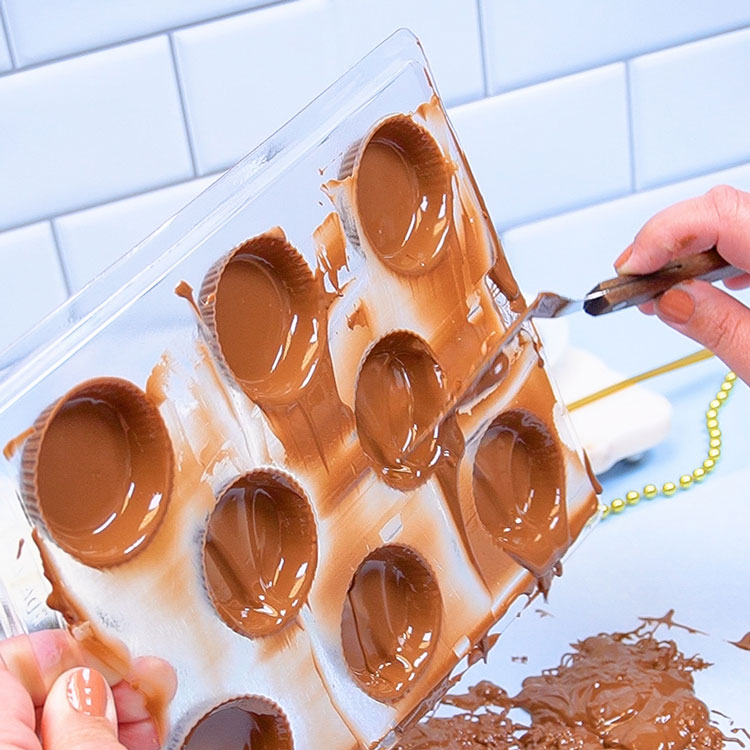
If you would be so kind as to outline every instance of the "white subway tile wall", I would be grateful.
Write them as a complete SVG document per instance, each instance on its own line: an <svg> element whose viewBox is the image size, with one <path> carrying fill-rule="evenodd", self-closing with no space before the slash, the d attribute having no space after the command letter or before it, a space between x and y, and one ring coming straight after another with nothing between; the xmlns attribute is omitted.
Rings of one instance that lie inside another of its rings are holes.
<svg viewBox="0 0 750 750"><path fill-rule="evenodd" d="M164 36L155 38L86 55L0 78L0 163L3 169L0 184L0 229L190 178L193 172L168 41Z"/></svg>
<svg viewBox="0 0 750 750"><path fill-rule="evenodd" d="M645 188L744 160L750 159L750 28L644 56L633 61L631 68L631 90L633 113L634 160L636 167L636 184L638 188Z"/></svg>
<svg viewBox="0 0 750 750"><path fill-rule="evenodd" d="M3 0L13 45L19 64L27 65L154 33L178 26L208 19L262 5L268 5L270 0L130 0L109 2L96 0Z"/></svg>
<svg viewBox="0 0 750 750"><path fill-rule="evenodd" d="M614 61L632 58L644 53L745 26L750 22L750 4L744 0L718 0L714 3L697 0L522 0L481 0L490 93L504 91Z"/></svg>
<svg viewBox="0 0 750 750"><path fill-rule="evenodd" d="M501 229L589 203L615 197L630 191L631 181L625 64L619 63L463 105L452 112L452 120L496 224Z"/></svg>
<svg viewBox="0 0 750 750"><path fill-rule="evenodd" d="M9 50L5 36L2 24L0 24L0 72L6 71L12 67L12 63Z"/></svg>
<svg viewBox="0 0 750 750"><path fill-rule="evenodd" d="M72 292L78 291L95 275L104 270L148 235L211 184L219 175L215 175L194 180L60 217L53 222L66 274Z"/></svg>
<svg viewBox="0 0 750 750"><path fill-rule="evenodd" d="M337 64L335 27L331 4L325 0L299 0L176 32L173 37L178 69L184 92L185 106L199 174L204 174L228 167L279 127L339 76L342 71Z"/></svg>
<svg viewBox="0 0 750 750"><path fill-rule="evenodd" d="M338 24L338 35L334 44L347 68L362 57L363 50L373 47L399 27L409 28L419 37L428 52L431 66L442 97L449 106L481 97L485 90L477 0L333 0L334 13Z"/></svg>
<svg viewBox="0 0 750 750"><path fill-rule="evenodd" d="M292 0L131 0L126 3L95 0L0 0L0 269L13 316L0 318L0 349L152 231L224 170L264 139L380 40L402 25L418 34L496 224L502 231L523 284L579 291L581 267L589 279L608 274L612 259L653 211L680 197L702 191L721 181L750 189L750 77L750 3L746 0L607 0Z"/></svg>
<svg viewBox="0 0 750 750"><path fill-rule="evenodd" d="M3 302L6 312L0 321L0 352L28 328L31 323L47 314L66 299L67 292L60 266L50 222L42 222L0 234L0 264L3 282ZM6 311L14 311L11 316Z"/></svg>

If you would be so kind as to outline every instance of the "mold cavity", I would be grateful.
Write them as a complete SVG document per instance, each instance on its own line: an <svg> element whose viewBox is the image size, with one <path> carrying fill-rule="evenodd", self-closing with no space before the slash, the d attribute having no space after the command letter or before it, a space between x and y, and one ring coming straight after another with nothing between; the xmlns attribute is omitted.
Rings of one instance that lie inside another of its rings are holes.
<svg viewBox="0 0 750 750"><path fill-rule="evenodd" d="M532 414L522 410L513 410L500 415L490 426L482 437L476 456L473 471L473 492L478 516L485 527L502 545L505 549L538 575L542 574L551 556L550 545L566 532L564 508L564 473L562 459L555 439L544 423Z"/></svg>
<svg viewBox="0 0 750 750"><path fill-rule="evenodd" d="M375 469L389 485L401 489L410 489L424 482L433 471L441 455L440 434L441 417L446 399L443 375L428 346L412 333L396 332L380 340L371 350L362 365L355 392L355 416L360 442Z"/></svg>
<svg viewBox="0 0 750 750"><path fill-rule="evenodd" d="M412 274L429 270L439 259L450 226L452 206L449 166L433 137L409 117L399 114L379 124L364 143L356 163L354 173L356 210L362 231L371 247L388 266L399 273Z"/></svg>
<svg viewBox="0 0 750 750"><path fill-rule="evenodd" d="M207 275L200 294L201 311L215 337L228 368L249 396L254 399L283 398L298 389L316 366L325 335L321 297L311 271L296 249L289 244L279 232L270 232L247 241L234 250Z"/></svg>
<svg viewBox="0 0 750 750"><path fill-rule="evenodd" d="M191 730L182 746L182 750L293 750L293 742L291 732L287 718L276 704L264 698L249 696L231 700L221 704L202 717Z"/></svg>
<svg viewBox="0 0 750 750"><path fill-rule="evenodd" d="M437 583L431 571L416 553L407 548L395 545L382 547L369 555L358 568L351 582L344 605L342 621L342 638L344 657L354 678L371 697L384 702L396 700L409 690L423 671L435 649L441 621L441 599Z"/></svg>
<svg viewBox="0 0 750 750"><path fill-rule="evenodd" d="M305 602L314 576L317 563L317 536L314 516L308 500L296 483L277 471L258 470L237 478L222 494L209 520L204 547L204 566L207 589L217 613L228 626L241 634L251 637L265 636L279 631L292 620Z"/></svg>
<svg viewBox="0 0 750 750"><path fill-rule="evenodd" d="M156 532L165 513L173 481L173 453L167 430L155 405L145 393L127 380L102 378L85 382L68 393L40 418L24 453L25 494L31 513L37 512L48 532L58 545L85 564L102 567L123 563L143 550Z"/></svg>

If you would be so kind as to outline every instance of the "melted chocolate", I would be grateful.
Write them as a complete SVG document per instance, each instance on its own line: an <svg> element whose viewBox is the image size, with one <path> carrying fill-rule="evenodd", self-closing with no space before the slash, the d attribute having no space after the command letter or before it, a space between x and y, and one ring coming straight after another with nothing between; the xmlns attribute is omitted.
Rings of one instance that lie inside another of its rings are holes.
<svg viewBox="0 0 750 750"><path fill-rule="evenodd" d="M750 632L747 632L742 638L737 641L729 641L727 642L743 650L750 651Z"/></svg>
<svg viewBox="0 0 750 750"><path fill-rule="evenodd" d="M695 695L692 673L709 665L698 657L685 657L672 641L660 641L644 626L634 632L597 635L574 644L572 652L564 657L559 667L526 679L520 693L512 698L502 689L485 681L470 689L468 694L448 697L444 702L463 711L450 718L435 718L413 728L395 750L437 750L441 748L461 750L555 750L561 748L588 750L613 747L634 750L685 750L699 748L710 750L722 748L726 738L710 721L708 708ZM530 725L520 723L509 715L512 708L524 709L530 717Z"/></svg>
<svg viewBox="0 0 750 750"><path fill-rule="evenodd" d="M9 441L4 447L2 452L5 459L10 461L24 443L34 432L34 427L32 426L23 431L22 433Z"/></svg>
<svg viewBox="0 0 750 750"><path fill-rule="evenodd" d="M246 241L218 263L205 277L200 296L201 314L215 338L220 359L246 394L262 408L274 432L286 447L289 462L297 466L320 465L331 472L331 456L344 442L352 424L352 414L339 398L327 343L327 297L321 279L314 277L301 255L286 240L281 230L276 229Z"/></svg>
<svg viewBox="0 0 750 750"><path fill-rule="evenodd" d="M386 546L369 555L360 566L353 579L345 601L342 622L343 651L348 667L363 689L378 700L388 701L397 699L410 689L431 658L440 628L441 599L434 576L415 553L404 547Z"/></svg>
<svg viewBox="0 0 750 750"><path fill-rule="evenodd" d="M244 635L263 636L279 631L294 618L305 601L314 576L317 562L317 543L314 517L308 502L298 487L286 477L276 472L256 471L238 479L223 493L209 520L204 549L204 563L207 588L218 613L229 626Z"/></svg>
<svg viewBox="0 0 750 750"><path fill-rule="evenodd" d="M356 169L356 204L363 230L370 244L388 266L400 273L420 272L430 268L440 256L449 227L452 196L447 162L430 134L406 116L396 116L385 121L371 135L361 153Z"/></svg>
<svg viewBox="0 0 750 750"><path fill-rule="evenodd" d="M24 461L30 478L25 493L32 511L40 514L49 533L60 546L87 564L102 566L122 563L141 551L158 529L167 506L173 478L173 455L166 429L155 406L145 394L129 382L115 379L100 379L87 382L72 391L41 417L34 435L25 448Z"/></svg>
<svg viewBox="0 0 750 750"><path fill-rule="evenodd" d="M288 721L279 708L268 700L256 697L244 697L228 701L215 708L201 719L192 729L182 746L183 750L293 750L293 743Z"/></svg>
<svg viewBox="0 0 750 750"><path fill-rule="evenodd" d="M432 473L440 457L440 418L446 400L442 372L426 344L411 333L394 333L378 342L368 355L362 367L357 384L355 399L355 416L361 445L378 473L391 486L404 489L417 487Z"/></svg>
<svg viewBox="0 0 750 750"><path fill-rule="evenodd" d="M339 279L339 275L346 266L348 270L348 263L346 251L346 238L341 220L337 213L330 213L313 233L319 272L328 279L333 290L340 296L342 292L342 286Z"/></svg>
<svg viewBox="0 0 750 750"><path fill-rule="evenodd" d="M473 474L473 487L477 513L487 529L501 544L505 550L541 579L557 560L553 558L555 544L567 544L568 531L564 519L564 475L561 458L556 442L544 424L533 415L522 411L508 411L493 422L482 438L475 460Z"/></svg>

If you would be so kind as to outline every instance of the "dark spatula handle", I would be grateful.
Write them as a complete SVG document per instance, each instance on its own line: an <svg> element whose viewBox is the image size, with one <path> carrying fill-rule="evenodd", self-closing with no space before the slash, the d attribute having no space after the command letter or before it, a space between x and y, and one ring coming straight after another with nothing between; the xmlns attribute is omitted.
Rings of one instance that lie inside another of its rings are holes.
<svg viewBox="0 0 750 750"><path fill-rule="evenodd" d="M640 304L652 300L678 283L690 279L699 279L711 282L740 275L743 271L727 263L714 247L702 253L685 257L671 262L656 272L642 275L624 275L602 282L591 290L590 295L599 292L605 293L584 301L584 309L587 313L597 316Z"/></svg>

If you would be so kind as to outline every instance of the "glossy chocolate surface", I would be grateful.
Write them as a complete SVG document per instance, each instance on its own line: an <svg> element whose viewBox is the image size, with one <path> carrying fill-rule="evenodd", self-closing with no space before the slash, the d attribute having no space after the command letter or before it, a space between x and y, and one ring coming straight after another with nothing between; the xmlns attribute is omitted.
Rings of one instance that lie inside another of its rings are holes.
<svg viewBox="0 0 750 750"><path fill-rule="evenodd" d="M366 692L380 700L394 700L411 688L431 657L439 632L441 617L441 599L434 576L416 554L407 548L388 546L368 555L355 574L345 600L342 622L342 640L345 659L353 675Z"/></svg>
<svg viewBox="0 0 750 750"><path fill-rule="evenodd" d="M389 267L401 273L421 272L430 268L439 258L449 228L452 198L448 165L432 136L409 117L397 116L385 121L372 133L361 151L355 171L357 208L362 226L370 244Z"/></svg>
<svg viewBox="0 0 750 750"><path fill-rule="evenodd" d="M487 682L478 683L466 695L450 696L445 701L460 710L452 718L434 718L414 728L397 746L396 750L530 750L622 748L632 750L720 750L728 739L712 722L708 708L696 695L693 673L711 666L699 657L682 654L673 641L659 640L647 627L629 633L602 634L577 641L558 667L526 679L519 694L511 698L502 688ZM530 723L508 713L514 708L523 709L530 716Z"/></svg>
<svg viewBox="0 0 750 750"><path fill-rule="evenodd" d="M245 697L232 700L218 706L201 719L191 730L183 745L183 750L293 750L293 744L288 723L280 709L269 701L256 697Z"/></svg>
<svg viewBox="0 0 750 750"><path fill-rule="evenodd" d="M32 512L38 512L52 538L62 547L85 563L98 566L114 565L128 560L142 550L159 528L171 491L173 476L172 448L165 427L155 406L141 390L124 380L103 378L86 382L70 392L39 420L35 432L25 448L24 461L28 468L27 498Z"/></svg>
<svg viewBox="0 0 750 750"><path fill-rule="evenodd" d="M545 425L531 413L515 410L502 414L494 421L483 435L475 458L473 474L473 491L478 515L483 524L507 551L538 575L543 575L548 559L547 545L555 536L555 530L563 523L562 508L565 501L564 475L561 455L555 440Z"/></svg>
<svg viewBox="0 0 750 750"><path fill-rule="evenodd" d="M447 399L442 372L426 344L411 333L394 333L379 341L369 353L362 366L356 388L355 411L359 439L374 468L385 481L392 486L405 489L420 485L432 472L441 455L440 436L441 421Z"/></svg>
<svg viewBox="0 0 750 750"><path fill-rule="evenodd" d="M314 518L309 503L298 487L284 475L270 471L257 471L239 478L224 491L209 520L204 547L204 565L207 589L219 615L233 629L247 636L262 636L277 632L293 619L306 599L317 566L317 538Z"/></svg>

